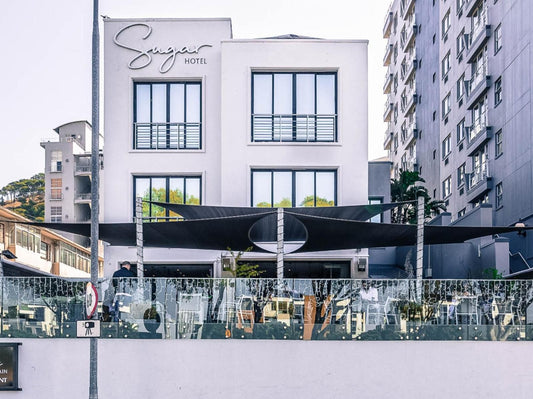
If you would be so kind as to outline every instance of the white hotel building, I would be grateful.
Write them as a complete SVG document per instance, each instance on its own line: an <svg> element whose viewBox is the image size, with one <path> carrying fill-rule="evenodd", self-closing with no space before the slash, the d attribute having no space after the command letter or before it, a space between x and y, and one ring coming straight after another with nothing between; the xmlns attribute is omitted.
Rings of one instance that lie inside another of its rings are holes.
<svg viewBox="0 0 533 399"><path fill-rule="evenodd" d="M104 66L104 128L106 163L104 223L133 221L135 195L156 201L209 205L242 206L280 206L352 205L368 203L367 106L367 41L303 38L291 35L265 39L232 39L231 19L105 19ZM178 249L144 248L145 275L172 276L221 276L220 252ZM357 272L357 261L368 256L367 250L354 250L289 255L285 257L285 277L366 277L367 272ZM136 247L108 247L105 253L105 275L111 274L123 260L136 261ZM267 268L275 263L275 255L251 254L246 255ZM145 217L172 217L160 208L145 206Z"/></svg>

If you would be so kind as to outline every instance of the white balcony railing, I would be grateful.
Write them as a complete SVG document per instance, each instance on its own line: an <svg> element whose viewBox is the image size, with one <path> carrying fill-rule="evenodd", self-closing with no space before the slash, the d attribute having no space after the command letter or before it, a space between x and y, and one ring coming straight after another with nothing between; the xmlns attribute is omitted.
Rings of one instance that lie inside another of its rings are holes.
<svg viewBox="0 0 533 399"><path fill-rule="evenodd" d="M252 141L259 142L336 142L337 115L311 114L254 114L252 117Z"/></svg>

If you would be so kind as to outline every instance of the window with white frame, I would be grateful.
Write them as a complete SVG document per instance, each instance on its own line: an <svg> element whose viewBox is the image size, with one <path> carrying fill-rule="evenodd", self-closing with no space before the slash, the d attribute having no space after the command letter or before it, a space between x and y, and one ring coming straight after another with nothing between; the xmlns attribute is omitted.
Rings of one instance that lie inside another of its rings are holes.
<svg viewBox="0 0 533 399"><path fill-rule="evenodd" d="M494 84L494 103L495 107L501 103L502 99L502 79L501 77L497 79Z"/></svg>
<svg viewBox="0 0 533 399"><path fill-rule="evenodd" d="M501 182L496 185L496 208L498 208L502 206L503 204L503 182Z"/></svg>
<svg viewBox="0 0 533 399"><path fill-rule="evenodd" d="M502 29L501 24L497 26L494 31L494 50L496 54L502 47Z"/></svg>
<svg viewBox="0 0 533 399"><path fill-rule="evenodd" d="M463 141L465 137L466 132L465 125L465 118L463 118L457 125L457 143L459 143Z"/></svg>
<svg viewBox="0 0 533 399"><path fill-rule="evenodd" d="M200 82L135 82L134 87L134 133L133 148L141 150L196 149L201 149L201 128L202 118L201 105L202 99Z"/></svg>
<svg viewBox="0 0 533 399"><path fill-rule="evenodd" d="M448 157L451 152L451 134L450 134L443 140L442 145L442 158L444 159Z"/></svg>
<svg viewBox="0 0 533 399"><path fill-rule="evenodd" d="M462 54L466 47L465 42L465 33L464 28L457 37L456 40L457 57L458 57Z"/></svg>
<svg viewBox="0 0 533 399"><path fill-rule="evenodd" d="M52 206L50 209L50 222L55 223L61 223L62 221L62 207L60 206Z"/></svg>
<svg viewBox="0 0 533 399"><path fill-rule="evenodd" d="M181 204L199 205L202 203L201 198L201 176L181 176L133 176L134 186L133 211L135 208L135 199L140 196L143 200L143 217L153 220L180 217L179 215L160 206L149 203L152 202L163 202Z"/></svg>
<svg viewBox="0 0 533 399"><path fill-rule="evenodd" d="M443 181L442 185L443 195L443 199L444 199L451 195L451 176L449 176Z"/></svg>
<svg viewBox="0 0 533 399"><path fill-rule="evenodd" d="M451 110L450 93L448 93L444 99L442 101L442 117L443 119L448 115Z"/></svg>
<svg viewBox="0 0 533 399"><path fill-rule="evenodd" d="M441 61L442 73L443 78L445 81L451 68L450 51L448 51L448 52Z"/></svg>
<svg viewBox="0 0 533 399"><path fill-rule="evenodd" d="M337 202L336 186L337 174L336 170L301 170L279 169L253 169L251 172L251 204L255 207L312 207L335 206Z"/></svg>
<svg viewBox="0 0 533 399"><path fill-rule="evenodd" d="M457 101L459 101L464 97L465 91L465 74L463 74L458 80L456 84L457 94Z"/></svg>
<svg viewBox="0 0 533 399"><path fill-rule="evenodd" d="M50 172L62 172L62 151L51 151L51 157Z"/></svg>
<svg viewBox="0 0 533 399"><path fill-rule="evenodd" d="M465 184L466 172L466 163L463 163L457 170L457 186L458 188L464 185Z"/></svg>
<svg viewBox="0 0 533 399"><path fill-rule="evenodd" d="M485 96L476 103L472 109L472 125L469 131L469 141L472 141L487 125L487 96Z"/></svg>
<svg viewBox="0 0 533 399"><path fill-rule="evenodd" d="M501 128L495 135L495 156L497 157L503 154L503 134Z"/></svg>
<svg viewBox="0 0 533 399"><path fill-rule="evenodd" d="M337 142L337 76L335 72L305 73L288 73L253 72L252 77L252 141L257 142L288 141L311 142Z"/></svg>
<svg viewBox="0 0 533 399"><path fill-rule="evenodd" d="M443 41L446 42L446 41L448 37L448 32L451 26L450 14L450 10L449 8L441 22L441 28Z"/></svg>

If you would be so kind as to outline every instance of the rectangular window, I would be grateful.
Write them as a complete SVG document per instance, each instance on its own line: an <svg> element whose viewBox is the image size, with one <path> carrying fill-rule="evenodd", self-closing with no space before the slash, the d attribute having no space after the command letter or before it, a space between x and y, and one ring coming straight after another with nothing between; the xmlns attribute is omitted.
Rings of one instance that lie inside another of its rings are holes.
<svg viewBox="0 0 533 399"><path fill-rule="evenodd" d="M446 42L448 34L448 32L451 26L450 17L450 10L448 10L441 22L441 28L443 41Z"/></svg>
<svg viewBox="0 0 533 399"><path fill-rule="evenodd" d="M442 159L444 159L448 157L451 152L451 134L450 134L443 140L442 145Z"/></svg>
<svg viewBox="0 0 533 399"><path fill-rule="evenodd" d="M442 71L442 75L444 80L446 79L449 72L451 68L450 55L450 51L448 51L448 52L445 56L441 62Z"/></svg>
<svg viewBox="0 0 533 399"><path fill-rule="evenodd" d="M495 107L501 103L502 99L502 79L501 77L497 79L494 84L494 101Z"/></svg>
<svg viewBox="0 0 533 399"><path fill-rule="evenodd" d="M61 200L62 198L62 179L60 178L52 178L51 181L51 192L50 199L55 200Z"/></svg>
<svg viewBox="0 0 533 399"><path fill-rule="evenodd" d="M336 94L337 90L337 73L269 73L257 72L252 74L252 141L257 142L288 141L313 142L333 142L337 140L336 130L337 110Z"/></svg>
<svg viewBox="0 0 533 399"><path fill-rule="evenodd" d="M253 207L315 207L334 206L337 204L336 185L337 172L334 170L261 170L257 169L251 171L251 177L252 195L251 202Z"/></svg>
<svg viewBox="0 0 533 399"><path fill-rule="evenodd" d="M62 172L62 151L51 151L51 160L50 171L53 172Z"/></svg>
<svg viewBox="0 0 533 399"><path fill-rule="evenodd" d="M201 205L201 176L134 176L134 204L133 209L135 209L135 198L140 196L143 200L143 217L156 220L158 219L173 218L179 217L179 215L164 208L144 201L163 202L182 204Z"/></svg>
<svg viewBox="0 0 533 399"><path fill-rule="evenodd" d="M496 54L502 47L502 33L501 24L497 26L494 31L494 50Z"/></svg>
<svg viewBox="0 0 533 399"><path fill-rule="evenodd" d="M134 139L133 148L142 150L179 149L201 149L201 124L202 120L201 105L201 82L194 82L159 83L134 83Z"/></svg>
<svg viewBox="0 0 533 399"><path fill-rule="evenodd" d="M502 130L499 130L495 135L495 156L497 157L503 154L503 141Z"/></svg>
<svg viewBox="0 0 533 399"><path fill-rule="evenodd" d="M463 74L459 79L457 82L457 101L459 101L464 97L465 91L465 75Z"/></svg>
<svg viewBox="0 0 533 399"><path fill-rule="evenodd" d="M442 100L442 117L443 119L448 115L451 110L450 93L448 93L446 97Z"/></svg>
<svg viewBox="0 0 533 399"><path fill-rule="evenodd" d="M457 186L458 188L464 185L465 183L465 179L466 175L465 170L466 172L466 165L464 162L457 170Z"/></svg>
<svg viewBox="0 0 533 399"><path fill-rule="evenodd" d="M496 185L496 208L498 208L502 206L503 204L503 184L501 181L500 183Z"/></svg>
<svg viewBox="0 0 533 399"><path fill-rule="evenodd" d="M450 176L444 180L442 184L443 190L443 199L444 199L451 195L451 176Z"/></svg>
<svg viewBox="0 0 533 399"><path fill-rule="evenodd" d="M457 37L456 39L457 57L458 59L466 48L465 41L465 33L464 28Z"/></svg>
<svg viewBox="0 0 533 399"><path fill-rule="evenodd" d="M375 223L382 223L383 219L383 213L376 215L369 220L370 222ZM369 198L369 204L382 204L383 202L383 198Z"/></svg>
<svg viewBox="0 0 533 399"><path fill-rule="evenodd" d="M62 221L62 207L60 206L52 206L50 209L50 222L55 223L61 223Z"/></svg>
<svg viewBox="0 0 533 399"><path fill-rule="evenodd" d="M466 130L465 129L465 119L463 118L457 125L457 143L459 143L463 141L465 137Z"/></svg>
<svg viewBox="0 0 533 399"><path fill-rule="evenodd" d="M461 209L458 213L457 216L459 218L463 217L466 213L466 208Z"/></svg>

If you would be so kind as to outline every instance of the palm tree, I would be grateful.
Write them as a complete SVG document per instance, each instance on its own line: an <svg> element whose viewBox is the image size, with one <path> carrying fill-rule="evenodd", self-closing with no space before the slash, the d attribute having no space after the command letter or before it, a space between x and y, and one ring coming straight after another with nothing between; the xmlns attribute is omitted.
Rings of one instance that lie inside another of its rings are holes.
<svg viewBox="0 0 533 399"><path fill-rule="evenodd" d="M416 207L415 202L420 195L424 197L425 208L424 213L425 218L429 218L443 211L446 211L446 207L443 201L431 199L427 189L422 184L426 181L415 171L406 171L400 170L400 175L398 179L391 179L391 201L394 202L413 201L413 202L391 211L391 222L402 224L416 224Z"/></svg>

